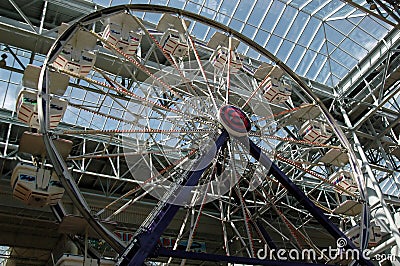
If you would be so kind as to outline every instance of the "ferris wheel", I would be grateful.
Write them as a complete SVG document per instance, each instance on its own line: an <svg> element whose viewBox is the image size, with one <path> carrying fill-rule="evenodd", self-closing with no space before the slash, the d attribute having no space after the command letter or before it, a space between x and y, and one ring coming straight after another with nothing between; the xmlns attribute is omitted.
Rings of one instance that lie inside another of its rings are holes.
<svg viewBox="0 0 400 266"><path fill-rule="evenodd" d="M220 261L231 263L270 265L272 259L284 265L292 263L277 257L278 249L313 250L318 256L314 258L295 258L293 263L338 263L323 253L322 248L344 241L339 248L363 249L378 242L381 236L379 228L369 223L361 173L350 145L343 133L322 102L298 76L269 52L245 36L215 21L178 9L149 5L128 5L104 9L87 16L70 26L63 26L59 37L52 47L40 72L34 69L34 79L39 79L38 91L27 89L21 91L17 107L18 117L43 134L46 149L57 175L53 179L60 182L83 217L118 255L118 265L141 265L146 262L159 261L174 265L193 265L192 261ZM71 174L77 161L120 158L128 170L119 181L119 188L111 198L93 206L89 204L87 188L82 187L84 180ZM118 217L145 199L156 203L139 228L127 228L134 233L126 244L103 222L118 222ZM68 156L57 142L77 136L104 141L104 147L93 151L75 150ZM197 232L211 222L219 228L214 233L218 241L202 238ZM193 25L210 27L208 41L197 39ZM239 53L239 46L257 51L261 56L259 60L250 59ZM118 147L115 153L108 152L107 147L111 142ZM166 230L180 216L176 230ZM271 255L267 258L260 258L262 248ZM149 17L158 17L157 23L145 20ZM162 244L162 238L172 240L169 245ZM359 262L366 265L371 263L360 257ZM25 76L28 81L31 74L28 69ZM198 249L193 249L194 243L201 243Z"/></svg>

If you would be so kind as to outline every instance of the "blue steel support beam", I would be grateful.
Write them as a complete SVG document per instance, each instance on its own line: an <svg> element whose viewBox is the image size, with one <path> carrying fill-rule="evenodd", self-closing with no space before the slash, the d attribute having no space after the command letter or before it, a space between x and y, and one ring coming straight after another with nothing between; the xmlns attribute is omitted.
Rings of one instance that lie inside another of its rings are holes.
<svg viewBox="0 0 400 266"><path fill-rule="evenodd" d="M140 227L137 234L127 248L118 261L117 265L123 266L127 265L132 266L142 266L145 260L153 253L162 234L176 215L181 206L160 201L156 208L156 212L151 214L148 218L149 219L149 223ZM197 171L190 171L183 185L188 186L196 186L201 176L207 167ZM228 133L224 130L215 142L217 152L228 139ZM178 195L171 194L171 197L183 199L188 199L190 191L186 190L182 190ZM206 154L199 158L198 162L210 155L211 154Z"/></svg>
<svg viewBox="0 0 400 266"><path fill-rule="evenodd" d="M325 216L321 209L316 206L305 194L302 190L295 185L279 168L276 164L271 161L251 139L243 139L243 142L247 144L247 140L250 145L250 154L263 165L268 168L269 166L269 174L271 174L296 198L304 207L336 240L340 238L346 239L347 245L343 248L356 250L357 248L354 244L342 231ZM372 262L360 256L358 262L363 265L373 266ZM361 250L358 254L362 254Z"/></svg>
<svg viewBox="0 0 400 266"><path fill-rule="evenodd" d="M320 264L300 262L293 262L281 260L282 261L274 260L267 260L255 258L242 257L221 255L217 254L201 253L191 252L179 250L175 250L164 248L159 248L154 256L155 258L158 254L159 257L171 257L185 259L205 261L220 262L224 262L241 264L250 265L258 265L281 266L322 266L326 264Z"/></svg>

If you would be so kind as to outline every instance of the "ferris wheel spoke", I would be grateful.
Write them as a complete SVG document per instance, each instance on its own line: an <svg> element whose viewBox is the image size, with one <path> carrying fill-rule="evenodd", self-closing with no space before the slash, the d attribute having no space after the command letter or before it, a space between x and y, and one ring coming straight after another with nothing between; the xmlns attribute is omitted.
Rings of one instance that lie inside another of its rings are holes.
<svg viewBox="0 0 400 266"><path fill-rule="evenodd" d="M250 250L244 239L237 228L234 222L232 221L230 221L230 226L236 235L238 239L241 243L243 247L246 251L248 256L252 257L252 252ZM230 254L233 255L238 255L236 254L240 252L240 250L237 250L235 254Z"/></svg>
<svg viewBox="0 0 400 266"><path fill-rule="evenodd" d="M239 185L237 184L235 188L236 193L239 199L241 207L243 217L245 218L244 221L244 223L248 239L251 253L251 257L255 257L256 256L255 252L253 235L251 230L250 223L250 218L246 204L241 192L240 189Z"/></svg>
<svg viewBox="0 0 400 266"><path fill-rule="evenodd" d="M219 111L218 105L210 86L208 77L207 77L203 66L199 56L198 52L196 48L195 42L193 40L191 36L188 32L188 30L184 20L182 17L181 22L183 27L187 35L190 46L191 47L193 51L199 68L203 78L203 80L206 84L208 94L212 101L214 107L217 112Z"/></svg>
<svg viewBox="0 0 400 266"><path fill-rule="evenodd" d="M178 246L178 244L182 239L184 235L185 230L184 230L187 225L187 224L191 209L188 208L185 215L175 242L173 248L173 250L177 250ZM168 257L167 265L169 265L172 261L172 257L170 257L169 259Z"/></svg>

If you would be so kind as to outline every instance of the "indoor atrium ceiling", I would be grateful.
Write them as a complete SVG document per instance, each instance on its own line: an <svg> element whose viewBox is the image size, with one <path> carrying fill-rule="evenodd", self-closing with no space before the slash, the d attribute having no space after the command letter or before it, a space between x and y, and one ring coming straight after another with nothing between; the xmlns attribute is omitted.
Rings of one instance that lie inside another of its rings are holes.
<svg viewBox="0 0 400 266"><path fill-rule="evenodd" d="M244 34L266 48L292 69L299 75L306 78L329 86L334 87L392 30L397 21L391 11L393 7L388 4L384 8L379 7L371 11L369 1L311 0L267 0L249 1L241 0L237 1L229 0L220 1L214 0L97 0L88 1L80 0L68 1L48 0L48 12L44 22L44 29L50 30L62 22L72 21L96 9L123 4L153 4L170 6L187 10L222 23ZM39 27L44 1L13 0L5 2L0 15L23 21L11 3L13 2L25 12L27 17L35 27ZM200 40L208 41L215 32L203 24L194 22L190 26L193 35ZM257 60L261 55L241 43L237 51ZM142 14L146 20L157 24L160 16ZM396 6L395 1L383 1L383 2L393 2Z"/></svg>
<svg viewBox="0 0 400 266"><path fill-rule="evenodd" d="M335 86L364 56L394 27L382 21L343 1L337 0L282 0L276 1L266 0L250 1L244 0L238 1L226 0L222 1L212 0L195 0L191 1L177 0L132 1L126 0L95 0L92 2L104 6L111 6L130 3L147 3L172 6L194 12L222 23L242 33L264 47L275 55L299 75L329 86ZM201 24L192 23L191 28L192 32L197 38L207 41L214 33ZM258 59L259 54L243 45L238 47L238 51L250 57ZM362 6L369 8L367 1L352 1ZM153 18L155 24L158 18Z"/></svg>

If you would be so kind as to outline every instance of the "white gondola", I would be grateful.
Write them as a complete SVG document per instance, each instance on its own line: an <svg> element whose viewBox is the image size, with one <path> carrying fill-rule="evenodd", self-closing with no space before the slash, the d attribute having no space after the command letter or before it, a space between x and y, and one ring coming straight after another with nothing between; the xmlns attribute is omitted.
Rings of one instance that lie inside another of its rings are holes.
<svg viewBox="0 0 400 266"><path fill-rule="evenodd" d="M49 86L49 93L54 94L61 96L64 94L69 84L69 76L55 71L50 71L49 74L48 84ZM22 87L29 88L37 90L38 88L38 84L40 73L42 68L28 63L24 72L22 79Z"/></svg>
<svg viewBox="0 0 400 266"><path fill-rule="evenodd" d="M280 103L284 102L290 98L292 90L291 84L286 81L282 79L284 73L282 69L275 65L275 66L266 63L262 63L257 69L254 74L255 78L261 81L265 81L261 85L263 92L264 97L271 103Z"/></svg>
<svg viewBox="0 0 400 266"><path fill-rule="evenodd" d="M232 50L231 49L230 54L229 56L229 51L227 47L225 47L219 46L210 58L210 61L215 68L226 73L228 70L228 61L230 60L230 65L229 67L230 73L237 73L243 66L242 59L239 54ZM229 58L230 55L230 59Z"/></svg>
<svg viewBox="0 0 400 266"><path fill-rule="evenodd" d="M361 202L348 199L350 200L345 200L344 202L340 203L340 205L336 207L333 211L334 214L337 214L349 216L356 216L362 213L363 205Z"/></svg>
<svg viewBox="0 0 400 266"><path fill-rule="evenodd" d="M382 234L381 229L378 225L371 224L369 231L369 236L368 247L375 247L382 238ZM358 247L360 247L360 227L359 225L357 226L352 228L345 233L348 238Z"/></svg>
<svg viewBox="0 0 400 266"><path fill-rule="evenodd" d="M16 110L18 119L26 124L32 128L40 129L38 114L37 99L37 92L26 88L20 91L17 99ZM63 99L59 98L53 97L50 102L50 112L49 116L50 120L50 129L55 129L60 122L66 110L67 106L67 101Z"/></svg>
<svg viewBox="0 0 400 266"><path fill-rule="evenodd" d="M330 177L330 181L335 185L344 189L345 190L350 191L348 192L353 193L357 192L358 188L353 176L352 173L344 170L342 170L335 173ZM335 188L335 191L342 195L345 193L342 190Z"/></svg>
<svg viewBox="0 0 400 266"><path fill-rule="evenodd" d="M190 22L185 20L185 27L183 26L182 21L179 17L176 17L168 14L164 14L157 25L156 29L159 31L164 33L160 41L160 44L165 51L174 57L178 57L183 58L189 56L189 45L185 37L185 28L189 28Z"/></svg>
<svg viewBox="0 0 400 266"><path fill-rule="evenodd" d="M328 150L325 155L323 155L320 159L320 161L325 163L340 167L341 166L343 166L349 162L349 157L346 151L346 150L331 148L333 149Z"/></svg>
<svg viewBox="0 0 400 266"><path fill-rule="evenodd" d="M136 55L139 46L142 38L142 35L139 29L139 26L133 18L129 14L123 13L111 17L106 20L106 25L102 37L117 48L127 55L130 56Z"/></svg>
<svg viewBox="0 0 400 266"><path fill-rule="evenodd" d="M299 133L303 140L311 142L321 143L325 143L332 135L332 129L328 125L324 123L311 120L307 120L301 127L299 131Z"/></svg>
<svg viewBox="0 0 400 266"><path fill-rule="evenodd" d="M163 49L170 54L176 57L187 57L189 53L189 46L182 34L178 31L174 29L168 29L164 34L160 42Z"/></svg>
<svg viewBox="0 0 400 266"><path fill-rule="evenodd" d="M266 99L270 102L275 104L284 102L288 100L291 95L292 89L290 84L285 81L279 80L274 77L270 76L269 78L268 76L263 86L263 94Z"/></svg>
<svg viewBox="0 0 400 266"><path fill-rule="evenodd" d="M78 30L74 35L70 41L65 45L53 64L54 67L72 72L77 75L84 76L88 74L95 64L96 54L94 51L97 39L90 33L83 30ZM67 27L64 24L59 31L61 31Z"/></svg>
<svg viewBox="0 0 400 266"><path fill-rule="evenodd" d="M61 184L56 174L50 170L38 168L32 165L23 165L19 164L14 168L11 179L11 183L14 197L18 198L26 204L38 207L42 207L46 205L55 205L62 197L64 193L64 189Z"/></svg>

